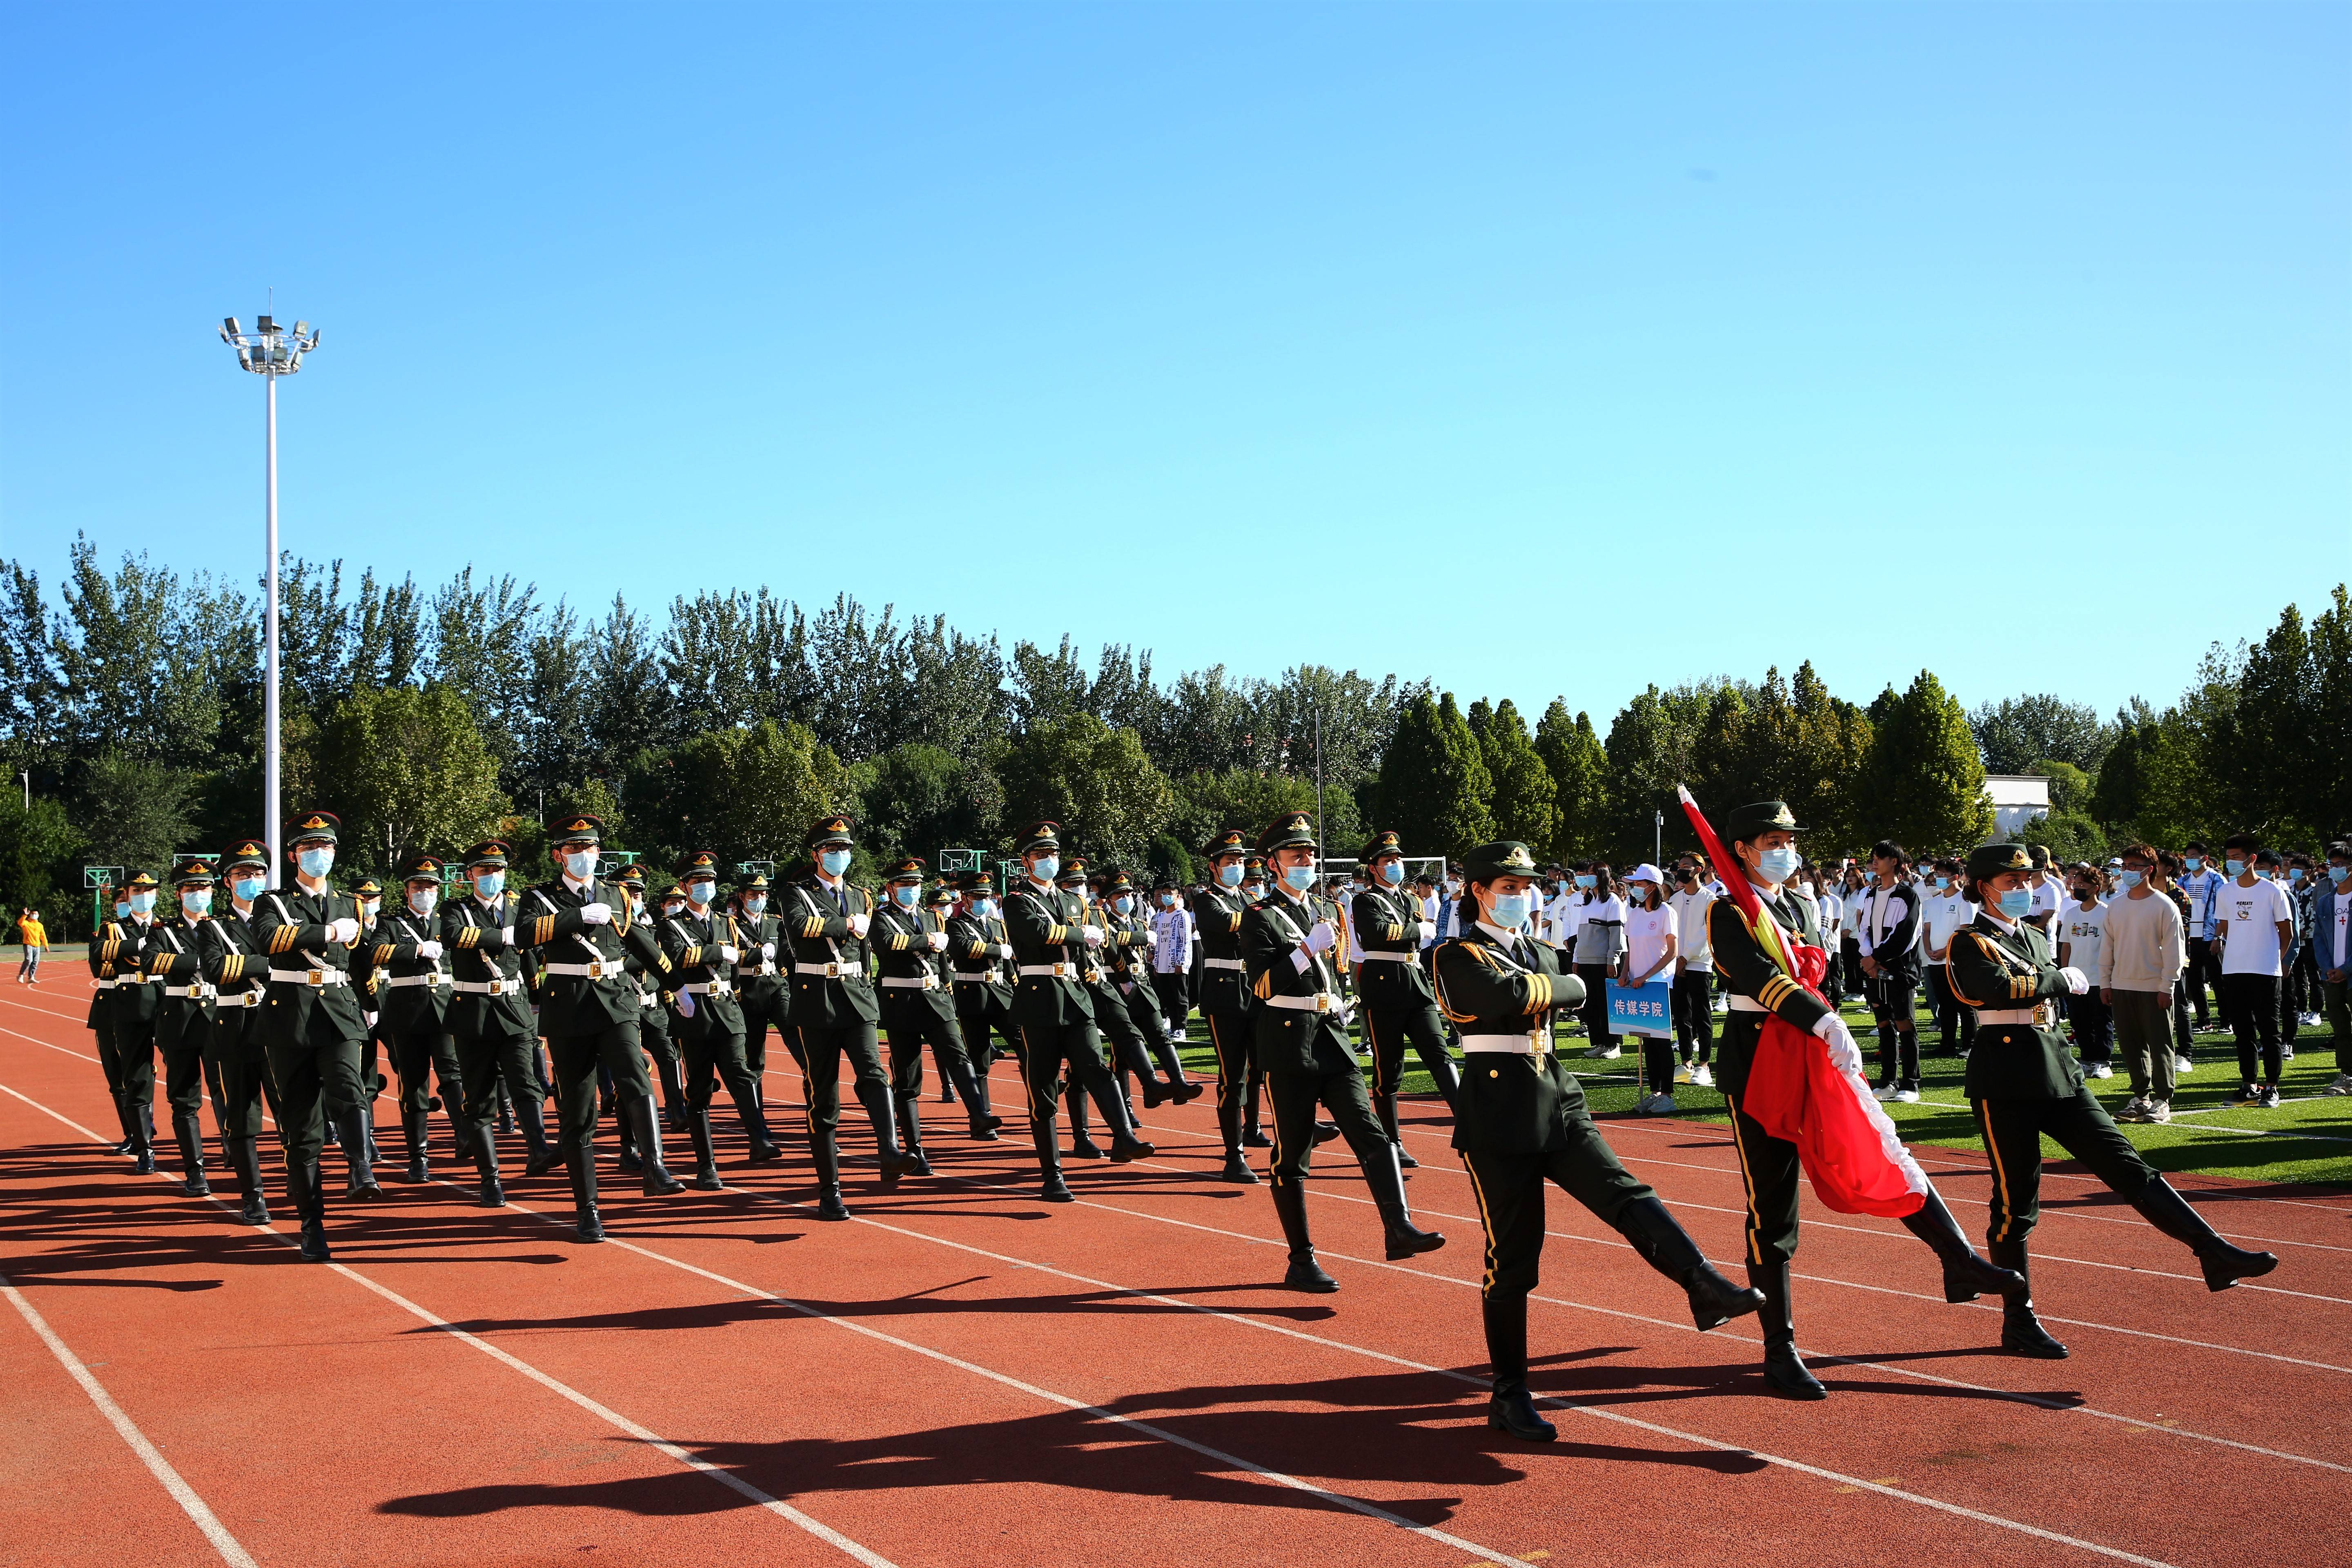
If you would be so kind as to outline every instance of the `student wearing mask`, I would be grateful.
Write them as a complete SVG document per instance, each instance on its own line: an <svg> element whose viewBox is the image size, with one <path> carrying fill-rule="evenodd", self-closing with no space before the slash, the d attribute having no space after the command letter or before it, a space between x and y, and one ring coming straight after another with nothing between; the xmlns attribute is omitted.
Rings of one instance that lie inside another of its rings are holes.
<svg viewBox="0 0 2352 1568"><path fill-rule="evenodd" d="M2029 846L2029 855L2034 868L2032 888L2033 910L2027 919L2054 942L2056 915L2067 900L2068 890L2060 868L2053 860L2046 845Z"/></svg>
<svg viewBox="0 0 2352 1568"><path fill-rule="evenodd" d="M2299 1029L2316 1026L2322 1021L2319 1011L2321 996L2314 934L2319 884L2326 881L2310 855L2297 852L2285 858L2285 888L2296 910L2296 940L2286 984L2282 989L2282 1023L2290 1047Z"/></svg>
<svg viewBox="0 0 2352 1568"><path fill-rule="evenodd" d="M1638 987L1672 970L1680 949L1674 912L1664 898L1662 875L1656 867L1644 863L1627 875L1626 884L1624 986ZM1678 1109L1673 1094L1677 1065L1670 1003L1664 1033L1641 1037L1643 1091L1636 1105L1637 1113L1657 1115L1674 1114Z"/></svg>
<svg viewBox="0 0 2352 1568"><path fill-rule="evenodd" d="M886 872L886 898L876 909L867 939L880 968L879 1023L886 1040L897 1127L913 1174L930 1174L919 1127L922 1060L926 1044L943 1079L954 1084L967 1113L967 1133L974 1142L995 1142L1001 1120L986 1110L956 1016L947 957L951 941L945 910L924 905L925 860L908 855L892 862Z"/></svg>
<svg viewBox="0 0 2352 1568"><path fill-rule="evenodd" d="M1674 915L1676 938L1673 1005L1677 1051L1687 1067L1687 1081L1703 1087L1713 1084L1710 1062L1714 1039L1711 986L1714 981L1712 954L1707 943L1707 910L1717 897L1694 859L1678 860L1675 869L1676 889L1668 900Z"/></svg>
<svg viewBox="0 0 2352 1568"><path fill-rule="evenodd" d="M992 876L977 868L959 875L954 884L958 896L957 910L947 922L952 985L959 1028L972 1071L979 1097L977 1111L993 1117L990 1068L998 1053L994 1041L1001 1038L1005 1047L1001 1054L1019 1059L1019 1037L1010 1016L1013 994L1011 939L1003 922Z"/></svg>
<svg viewBox="0 0 2352 1568"><path fill-rule="evenodd" d="M2284 957L2293 943L2294 910L2283 889L2259 872L2254 837L2240 833L2224 843L2226 880L2212 895L2212 945L2218 952L2225 1016L2235 1030L2242 1089L2234 1103L2245 1107L2276 1108L2282 1068L2282 1041L2277 994Z"/></svg>
<svg viewBox="0 0 2352 1568"><path fill-rule="evenodd" d="M1573 916L1575 937L1570 956L1584 992L1582 1016L1590 1043L1586 1054L1588 1059L1609 1060L1620 1058L1622 1049L1610 1030L1605 993L1606 981L1623 974L1625 902L1616 895L1612 866L1597 861L1576 874L1575 882L1581 897Z"/></svg>
<svg viewBox="0 0 2352 1568"><path fill-rule="evenodd" d="M1966 1055L1972 1042L1973 1026L1969 1013L1950 993L1948 972L1948 952L1950 938L1974 917L1975 908L1959 886L1960 866L1957 859L1944 857L1932 862L1921 900L1922 948L1926 963L1924 972L1929 1007L1938 1027L1938 1055Z"/></svg>
<svg viewBox="0 0 2352 1568"><path fill-rule="evenodd" d="M2195 1071L2192 1057L2194 1021L2189 999L2189 973L2185 967L2175 985L2171 1017L2176 1078L2185 1078ZM2188 874L2185 857L2159 850L2160 878L2153 878L2183 922L2184 943L2189 940L2190 903L2179 882Z"/></svg>
<svg viewBox="0 0 2352 1568"><path fill-rule="evenodd" d="M2184 987L2195 1017L2194 1028L2199 1032L2212 1032L2206 993L2209 978L2218 996L2222 990L2220 965L2212 946L2215 910L2214 899L2225 879L2209 864L2207 845L2192 838L2183 848L2180 871L2173 883L2186 905L2185 917L2189 955ZM2222 1004L2224 1033L2227 1026L2227 1003Z"/></svg>
<svg viewBox="0 0 2352 1568"><path fill-rule="evenodd" d="M1847 970L1843 959L1843 944L1834 935L1842 931L1843 922L1844 893L1842 875L1836 868L1814 873L1815 910L1829 949L1828 965L1823 983L1823 994L1833 1007L1842 1005L1847 990Z"/></svg>
<svg viewBox="0 0 2352 1568"><path fill-rule="evenodd" d="M2115 881L2118 895L2106 904L2096 967L2099 996L2110 1013L2116 1048L2123 1056L2133 1093L2117 1120L2158 1123L2168 1122L2178 1068L2172 1022L2186 962L2183 920L2172 895L2164 861L2152 846L2139 842L2124 849Z"/></svg>
<svg viewBox="0 0 2352 1568"><path fill-rule="evenodd" d="M1193 961L1194 931L1192 914L1179 897L1173 879L1163 876L1153 886L1150 921L1153 940L1150 957L1151 984L1168 1024L1170 1038L1177 1044L1187 1043L1187 1026L1192 1006L1189 981Z"/></svg>
<svg viewBox="0 0 2352 1568"><path fill-rule="evenodd" d="M2321 999L2335 1052L2336 1075L2321 1094L2335 1097L2352 1095L2352 1004L2347 1003L2347 981L2352 981L2352 843L2338 841L2328 846L2325 882L2314 902L2311 942Z"/></svg>
<svg viewBox="0 0 2352 1568"><path fill-rule="evenodd" d="M1858 929L1862 967L1870 983L1868 990L1879 1037L1880 1069L1877 1099L1915 1104L1918 1100L1919 1070L1916 1027L1916 999L1919 980L1920 901L1906 874L1911 862L1901 846L1885 839L1873 847L1873 884L1864 896L1864 911Z"/></svg>
<svg viewBox="0 0 2352 1568"><path fill-rule="evenodd" d="M1859 867L1849 864L1843 873L1839 922L1833 932L1824 926L1824 938L1835 941L1840 952L1840 963L1845 994L1863 996L1866 1005L1872 986L1863 968L1860 927L1864 907L1864 893L1867 883ZM1838 1005L1843 1004L1843 994L1838 999Z"/></svg>
<svg viewBox="0 0 2352 1568"><path fill-rule="evenodd" d="M451 957L453 994L446 1015L456 1046L467 1100L461 1144L477 1163L482 1206L504 1205L495 1137L502 1086L527 1143L526 1175L536 1177L562 1163L562 1148L545 1138L535 1024L523 987L520 952L514 939L516 896L506 890L509 847L502 839L485 839L464 853L465 891L438 904L441 945Z"/></svg>
<svg viewBox="0 0 2352 1568"><path fill-rule="evenodd" d="M2080 864L2070 870L2072 900L2053 923L2058 966L2094 975L2101 973L2107 905L2102 896L2102 879L2095 867ZM2112 1079L2111 1010L2096 986L2069 999L2068 1010L2078 1054L2086 1079Z"/></svg>
<svg viewBox="0 0 2352 1568"><path fill-rule="evenodd" d="M406 1179L415 1184L428 1180L428 1121L430 1110L445 1107L460 1152L466 1149L461 1071L446 1019L451 993L437 914L444 884L444 863L432 856L410 856L399 868L399 907L378 920L371 955L380 978L380 1026L400 1082L400 1109L408 1162ZM441 1095L430 1092L437 1072Z"/></svg>

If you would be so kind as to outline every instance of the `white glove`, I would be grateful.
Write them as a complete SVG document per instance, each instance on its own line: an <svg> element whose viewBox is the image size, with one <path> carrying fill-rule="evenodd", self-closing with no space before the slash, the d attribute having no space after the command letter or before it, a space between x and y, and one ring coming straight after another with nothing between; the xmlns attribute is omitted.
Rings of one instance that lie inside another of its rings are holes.
<svg viewBox="0 0 2352 1568"><path fill-rule="evenodd" d="M443 954L443 944L436 939L431 939L418 944L417 953L420 958L429 960L438 960Z"/></svg>
<svg viewBox="0 0 2352 1568"><path fill-rule="evenodd" d="M514 944L514 928L510 926L500 928L499 934L500 942L505 945L510 947Z"/></svg>
<svg viewBox="0 0 2352 1568"><path fill-rule="evenodd" d="M927 932L929 948L934 952L943 952L947 945L947 933L943 931Z"/></svg>
<svg viewBox="0 0 2352 1568"><path fill-rule="evenodd" d="M1436 923L1430 921L1423 921L1418 922L1419 934L1422 942L1425 942L1434 940L1436 933Z"/></svg>
<svg viewBox="0 0 2352 1568"><path fill-rule="evenodd" d="M2061 969L2059 973L2068 984L2072 994L2080 995L2084 994L2089 987L2088 977L2078 968L2069 966Z"/></svg>
<svg viewBox="0 0 2352 1568"><path fill-rule="evenodd" d="M866 936L869 928L870 917L863 912L847 916L847 922L854 937L862 941Z"/></svg>
<svg viewBox="0 0 2352 1568"><path fill-rule="evenodd" d="M697 1006L695 998L692 994L681 991L677 994L677 1010L682 1017L690 1018L695 1016Z"/></svg>
<svg viewBox="0 0 2352 1568"><path fill-rule="evenodd" d="M768 960L772 960L775 955L775 943L772 942L761 942L761 951L762 958Z"/></svg>
<svg viewBox="0 0 2352 1568"><path fill-rule="evenodd" d="M718 950L721 958L731 965L739 960L739 950L731 944L720 944Z"/></svg>
<svg viewBox="0 0 2352 1568"><path fill-rule="evenodd" d="M1336 936L1328 921L1318 920L1305 938L1305 945L1310 952L1318 953L1328 951L1335 945Z"/></svg>
<svg viewBox="0 0 2352 1568"><path fill-rule="evenodd" d="M1089 924L1080 927L1080 933L1085 944L1090 947L1099 946L1105 938L1102 928Z"/></svg>
<svg viewBox="0 0 2352 1568"><path fill-rule="evenodd" d="M1014 953L1011 943L1000 943L995 945L995 952L998 958L1003 959L1011 959Z"/></svg>
<svg viewBox="0 0 2352 1568"><path fill-rule="evenodd" d="M583 922L592 925L603 925L611 923L612 912L609 906L601 902L584 904L580 910Z"/></svg>
<svg viewBox="0 0 2352 1568"><path fill-rule="evenodd" d="M1841 1072L1860 1074L1864 1068L1864 1060L1851 1031L1842 1017L1830 1012L1817 1021L1812 1032L1826 1042L1832 1065Z"/></svg>
<svg viewBox="0 0 2352 1568"><path fill-rule="evenodd" d="M348 945L356 941L359 928L356 919L341 918L327 922L326 929L329 942Z"/></svg>
<svg viewBox="0 0 2352 1568"><path fill-rule="evenodd" d="M376 1012L365 1012L363 1016L363 1022L368 1030L373 1031L377 1026L380 1014Z"/></svg>

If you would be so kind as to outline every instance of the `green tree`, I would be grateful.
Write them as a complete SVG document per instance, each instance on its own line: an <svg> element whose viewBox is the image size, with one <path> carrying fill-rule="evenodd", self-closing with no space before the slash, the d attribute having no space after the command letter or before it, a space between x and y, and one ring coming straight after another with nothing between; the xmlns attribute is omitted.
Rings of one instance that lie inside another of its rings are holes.
<svg viewBox="0 0 2352 1568"><path fill-rule="evenodd" d="M910 742L884 752L855 769L866 844L877 857L915 853L933 861L942 848L976 847L995 842L1003 806L1002 787L994 774L978 762L968 762L940 747Z"/></svg>
<svg viewBox="0 0 2352 1568"><path fill-rule="evenodd" d="M2329 838L2352 835L2352 595L2343 583L2332 590L2327 607L2312 619L2308 640L2311 668L2307 706L2301 732L2306 744L2282 749L2292 754L2290 772L2298 787L2294 815Z"/></svg>
<svg viewBox="0 0 2352 1568"><path fill-rule="evenodd" d="M320 776L333 782L334 800L315 803L335 808L343 822L339 862L343 868L390 874L405 856L420 852L455 853L491 830L509 805L497 785L498 766L462 694L438 684L422 690L408 687L362 689L340 701L320 731L318 753Z"/></svg>
<svg viewBox="0 0 2352 1568"><path fill-rule="evenodd" d="M1559 838L1560 823L1555 783L1512 700L1505 699L1491 711L1480 738L1480 752L1492 784L1492 809L1496 837L1522 841L1539 850Z"/></svg>
<svg viewBox="0 0 2352 1568"><path fill-rule="evenodd" d="M1170 784L1147 757L1136 731L1113 728L1091 713L1078 712L1034 727L1010 745L1001 763L1008 826L1046 818L1062 823L1067 841L1098 864L1117 864L1132 871L1146 865L1145 850L1168 821L1174 798Z"/></svg>
<svg viewBox="0 0 2352 1568"><path fill-rule="evenodd" d="M1433 701L1424 691L1408 703L1381 763L1375 816L1381 826L1398 830L1411 854L1439 853L1457 858L1474 845L1494 838L1493 785L1475 739L1451 692Z"/></svg>
<svg viewBox="0 0 2352 1568"><path fill-rule="evenodd" d="M28 808L17 790L0 790L0 920L11 919L26 905L40 909L54 937L65 933L78 901L86 913L87 900L61 895L64 888L79 889L80 879L73 858L82 841L60 801L46 796L35 798Z"/></svg>
<svg viewBox="0 0 2352 1568"><path fill-rule="evenodd" d="M160 879L167 875L173 852L194 847L189 809L193 781L190 774L157 763L136 759L110 749L85 764L77 812L86 836L85 850L89 863L120 867L128 874L145 869Z"/></svg>
<svg viewBox="0 0 2352 1568"><path fill-rule="evenodd" d="M1985 792L1983 759L1964 711L1933 674L1923 669L1900 697L1888 689L1874 708L1885 715L1874 725L1871 745L1862 770L1865 792L1863 819L1874 837L1894 838L1916 854L1958 852L1986 839L1995 822L1990 799Z"/></svg>
<svg viewBox="0 0 2352 1568"><path fill-rule="evenodd" d="M1564 860L1578 858L1583 846L1596 842L1606 830L1608 757L1586 711L1570 714L1563 699L1556 697L1548 706L1536 730L1535 746L1553 781L1558 823L1552 841L1537 847L1542 857Z"/></svg>
<svg viewBox="0 0 2352 1568"><path fill-rule="evenodd" d="M1654 850L1654 814L1664 814L1664 844L1675 846L1668 855L1694 846L1696 839L1680 810L1676 788L1689 782L1702 806L1714 816L1744 802L1717 798L1699 788L1696 761L1698 738L1713 707L1715 686L1684 686L1663 691L1652 685L1616 714L1604 747L1609 762L1609 831L1603 838L1581 847L1589 853L1622 863L1646 858Z"/></svg>
<svg viewBox="0 0 2352 1568"><path fill-rule="evenodd" d="M2028 773L2039 760L2062 760L2093 775L2117 735L2114 727L2102 722L2092 707L2047 693L2025 695L1981 704L1968 715L1988 773L2013 774Z"/></svg>

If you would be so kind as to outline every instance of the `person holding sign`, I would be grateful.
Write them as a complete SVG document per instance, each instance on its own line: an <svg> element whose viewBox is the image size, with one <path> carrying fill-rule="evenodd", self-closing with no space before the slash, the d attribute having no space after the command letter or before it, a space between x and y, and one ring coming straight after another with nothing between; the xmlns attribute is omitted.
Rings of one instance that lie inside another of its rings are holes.
<svg viewBox="0 0 2352 1568"><path fill-rule="evenodd" d="M1626 947L1623 991L1638 994L1667 973L1679 948L1674 912L1662 897L1662 875L1655 866L1644 863L1627 875L1625 929ZM1673 1096L1676 1056L1671 1016L1671 986L1669 982L1657 986L1656 1018L1641 1017L1633 1031L1642 1050L1642 1093L1635 1108L1640 1114L1672 1114L1678 1109Z"/></svg>

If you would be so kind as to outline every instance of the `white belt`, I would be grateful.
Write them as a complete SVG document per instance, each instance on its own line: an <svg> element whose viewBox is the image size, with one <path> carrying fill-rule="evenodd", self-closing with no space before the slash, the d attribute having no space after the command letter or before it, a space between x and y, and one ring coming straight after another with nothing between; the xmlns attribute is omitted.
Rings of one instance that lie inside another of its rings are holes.
<svg viewBox="0 0 2352 1568"><path fill-rule="evenodd" d="M1371 950L1364 950L1354 955L1359 961L1413 962L1417 956L1414 952Z"/></svg>
<svg viewBox="0 0 2352 1568"><path fill-rule="evenodd" d="M570 977L587 978L593 981L622 976L625 973L624 961L616 959L608 961L598 961L586 963L550 963L545 966L544 973Z"/></svg>
<svg viewBox="0 0 2352 1568"><path fill-rule="evenodd" d="M1074 977L1080 965L1066 961L1049 964L1020 964L1017 972L1024 977L1041 977L1053 978Z"/></svg>
<svg viewBox="0 0 2352 1568"><path fill-rule="evenodd" d="M1321 1014L1342 1013L1346 1010L1345 999L1338 994L1319 991L1310 995L1297 995L1278 994L1260 999L1271 1006Z"/></svg>
<svg viewBox="0 0 2352 1568"><path fill-rule="evenodd" d="M992 967L983 971L954 971L954 979L960 982L979 983L993 983L1000 978L998 970Z"/></svg>
<svg viewBox="0 0 2352 1568"><path fill-rule="evenodd" d="M855 964L845 965L839 961L823 963L797 963L793 966L796 973L834 978L850 978L863 976L863 967Z"/></svg>
<svg viewBox="0 0 2352 1568"><path fill-rule="evenodd" d="M929 991L938 988L938 981L934 975L928 974L919 977L883 976L880 981L882 987Z"/></svg>
<svg viewBox="0 0 2352 1568"><path fill-rule="evenodd" d="M488 995L493 997L523 992L523 982L520 977L509 978L502 977L485 982L463 981L454 982L454 989L460 993Z"/></svg>
<svg viewBox="0 0 2352 1568"><path fill-rule="evenodd" d="M1974 1014L1979 1026L1996 1025L2042 1026L2048 1022L2043 1016L2043 1007L2038 1006L2034 1008L2002 1010L1979 1010Z"/></svg>
<svg viewBox="0 0 2352 1568"><path fill-rule="evenodd" d="M248 1008L258 1005L265 999L263 989L257 987L242 993L218 994L219 1005L236 1008Z"/></svg>
<svg viewBox="0 0 2352 1568"><path fill-rule="evenodd" d="M1765 1013L1770 1011L1754 999L1738 993L1732 993L1727 995L1728 1007L1730 1011L1742 1012Z"/></svg>
<svg viewBox="0 0 2352 1568"><path fill-rule="evenodd" d="M436 988L448 981L448 976L436 970L414 975L387 977L383 984L389 988L398 988L422 986Z"/></svg>
<svg viewBox="0 0 2352 1568"><path fill-rule="evenodd" d="M130 976L116 976L104 983L103 988L110 989L149 984L149 979L142 974Z"/></svg>
<svg viewBox="0 0 2352 1568"><path fill-rule="evenodd" d="M1552 1047L1548 1041L1539 1041L1536 1034L1532 1032L1523 1035L1476 1034L1461 1036L1462 1047L1465 1053L1503 1053L1533 1056L1549 1053Z"/></svg>
<svg viewBox="0 0 2352 1568"><path fill-rule="evenodd" d="M778 966L771 960L763 959L758 965L739 970L739 974L747 973L754 976L774 976L780 973Z"/></svg>
<svg viewBox="0 0 2352 1568"><path fill-rule="evenodd" d="M163 990L166 997L204 999L215 994L211 986L203 983L198 983L188 986L174 986L166 984Z"/></svg>
<svg viewBox="0 0 2352 1568"><path fill-rule="evenodd" d="M679 989L690 994L724 996L732 994L734 988L728 981L721 980L709 982L688 984Z"/></svg>
<svg viewBox="0 0 2352 1568"><path fill-rule="evenodd" d="M1210 969L1221 969L1239 971L1245 969L1245 963L1243 960L1206 957L1202 960L1202 967Z"/></svg>
<svg viewBox="0 0 2352 1568"><path fill-rule="evenodd" d="M269 971L269 980L274 983L299 984L319 988L349 984L349 977L343 971L331 969L286 970L273 966Z"/></svg>

